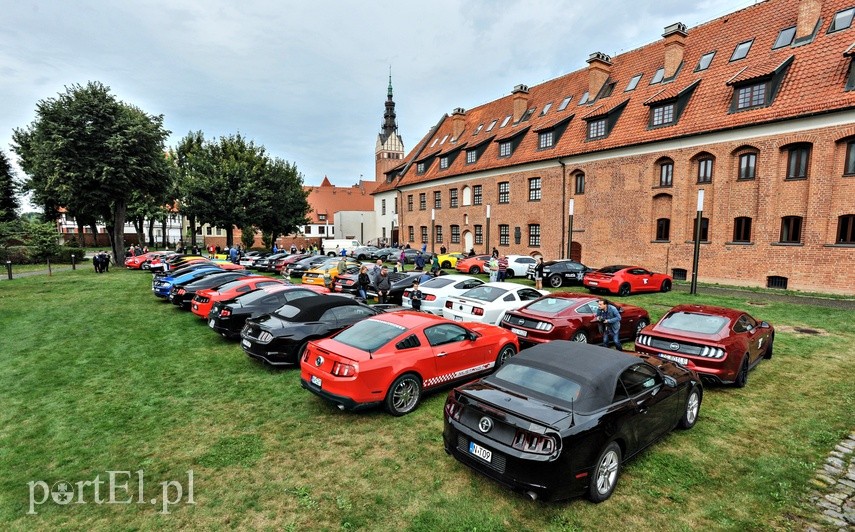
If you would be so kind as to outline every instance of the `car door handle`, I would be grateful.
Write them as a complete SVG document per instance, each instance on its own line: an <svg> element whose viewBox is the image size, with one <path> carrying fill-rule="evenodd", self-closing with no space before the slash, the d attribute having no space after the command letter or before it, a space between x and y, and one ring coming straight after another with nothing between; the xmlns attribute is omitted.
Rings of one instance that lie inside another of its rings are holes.
<svg viewBox="0 0 855 532"><path fill-rule="evenodd" d="M436 354L436 357L445 357L447 354L447 352L441 352Z"/></svg>

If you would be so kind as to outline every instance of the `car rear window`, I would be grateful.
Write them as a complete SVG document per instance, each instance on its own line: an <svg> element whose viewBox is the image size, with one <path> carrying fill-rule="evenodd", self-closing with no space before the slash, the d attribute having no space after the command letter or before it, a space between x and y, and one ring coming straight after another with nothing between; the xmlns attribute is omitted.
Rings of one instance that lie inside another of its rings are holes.
<svg viewBox="0 0 855 532"><path fill-rule="evenodd" d="M500 287L482 285L469 290L461 295L464 297L489 302L494 301L509 291Z"/></svg>
<svg viewBox="0 0 855 532"><path fill-rule="evenodd" d="M627 266L617 265L613 266L610 266L602 268L598 270L597 269L597 273L612 274L624 269L628 267Z"/></svg>
<svg viewBox="0 0 855 532"><path fill-rule="evenodd" d="M280 317L287 319L291 319L298 315L300 311L300 309L289 304L285 304L275 310L274 314Z"/></svg>
<svg viewBox="0 0 855 532"><path fill-rule="evenodd" d="M236 298L235 301L243 305L247 305L252 303L260 299L269 294L270 293L263 290L256 290L251 292L247 293Z"/></svg>
<svg viewBox="0 0 855 532"><path fill-rule="evenodd" d="M513 363L505 363L492 377L501 380L520 388L529 390L563 403L571 404L578 399L581 391L581 386L574 381L539 368Z"/></svg>
<svg viewBox="0 0 855 532"><path fill-rule="evenodd" d="M526 309L537 312L548 313L558 313L578 303L578 299L574 299L562 298L548 297L536 301L527 306Z"/></svg>
<svg viewBox="0 0 855 532"><path fill-rule="evenodd" d="M704 334L714 334L720 331L729 321L727 318L713 315L684 312L674 312L665 317L659 324L662 327L674 330Z"/></svg>
<svg viewBox="0 0 855 532"><path fill-rule="evenodd" d="M375 351L403 333L407 328L394 324L378 320L368 319L359 322L335 336L335 340L344 344L370 353Z"/></svg>
<svg viewBox="0 0 855 532"><path fill-rule="evenodd" d="M440 288L450 284L454 281L450 279L436 278L429 280L419 286L423 288Z"/></svg>
<svg viewBox="0 0 855 532"><path fill-rule="evenodd" d="M224 292L229 290L240 286L247 283L241 280L234 280L218 286L217 289L218 292Z"/></svg>

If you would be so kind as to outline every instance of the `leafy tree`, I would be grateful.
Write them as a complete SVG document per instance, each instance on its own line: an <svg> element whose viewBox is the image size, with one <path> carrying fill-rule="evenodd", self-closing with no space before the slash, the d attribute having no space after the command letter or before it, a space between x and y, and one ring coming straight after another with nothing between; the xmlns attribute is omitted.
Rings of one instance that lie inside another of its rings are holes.
<svg viewBox="0 0 855 532"><path fill-rule="evenodd" d="M30 222L25 225L24 229L27 236L27 243L33 250L36 259L47 261L49 273L51 272L50 260L58 254L60 250L60 246L58 242L58 235L55 225L49 222Z"/></svg>
<svg viewBox="0 0 855 532"><path fill-rule="evenodd" d="M104 219L110 233L114 260L120 264L124 261L123 231L129 203L133 193L157 196L168 187L168 174L163 149L168 132L163 127L163 117L148 115L138 108L119 101L111 94L109 88L97 82L89 82L86 86L74 85L54 97L37 102L35 121L25 128L16 129L13 134L14 150L20 158L22 168L27 174L26 188L33 192L33 201L43 208L47 219L55 219L59 207L65 207L71 215L91 220Z"/></svg>
<svg viewBox="0 0 855 532"><path fill-rule="evenodd" d="M190 132L180 140L176 147L170 149L168 157L173 169L172 198L177 199L180 212L187 217L189 228L189 238L191 247L196 245L196 228L198 217L197 199L193 194L198 188L196 181L202 179L200 167L207 168L204 149L205 141L203 131Z"/></svg>
<svg viewBox="0 0 855 532"><path fill-rule="evenodd" d="M17 191L18 187L15 182L13 169L9 160L3 151L0 151L0 222L10 222L17 219L16 211L20 206L17 196Z"/></svg>
<svg viewBox="0 0 855 532"><path fill-rule="evenodd" d="M267 169L252 186L254 193L251 209L253 224L265 233L270 233L274 241L279 235L294 233L299 227L308 223L306 215L309 210L309 205L307 199L308 192L303 189L303 177L297 170L295 165L277 158L269 162Z"/></svg>
<svg viewBox="0 0 855 532"><path fill-rule="evenodd" d="M249 249L254 245L256 228L250 225L241 228L242 232L241 237L241 242L245 249Z"/></svg>

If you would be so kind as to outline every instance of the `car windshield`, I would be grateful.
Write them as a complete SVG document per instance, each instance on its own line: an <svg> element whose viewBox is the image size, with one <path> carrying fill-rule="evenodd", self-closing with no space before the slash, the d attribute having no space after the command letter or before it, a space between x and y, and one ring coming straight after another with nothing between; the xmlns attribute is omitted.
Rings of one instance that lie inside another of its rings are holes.
<svg viewBox="0 0 855 532"><path fill-rule="evenodd" d="M461 296L473 299L475 299L487 302L491 302L496 300L508 291L505 289L493 286L481 285L466 292Z"/></svg>
<svg viewBox="0 0 855 532"><path fill-rule="evenodd" d="M501 380L521 388L530 390L560 402L571 404L580 397L581 386L574 381L547 371L522 364L506 363L494 374L494 378Z"/></svg>
<svg viewBox="0 0 855 532"><path fill-rule="evenodd" d="M421 288L440 288L448 285L454 282L450 279L435 278L429 280L422 284L421 283Z"/></svg>
<svg viewBox="0 0 855 532"><path fill-rule="evenodd" d="M666 328L674 330L704 334L714 334L720 331L729 321L727 318L719 316L686 312L673 312L664 318L659 325Z"/></svg>
<svg viewBox="0 0 855 532"><path fill-rule="evenodd" d="M335 340L351 347L371 353L383 346L406 330L404 327L394 324L378 320L368 319L359 322L335 336Z"/></svg>
<svg viewBox="0 0 855 532"><path fill-rule="evenodd" d="M544 313L558 313L578 303L578 299L547 297L542 299L535 301L526 307L527 310Z"/></svg>

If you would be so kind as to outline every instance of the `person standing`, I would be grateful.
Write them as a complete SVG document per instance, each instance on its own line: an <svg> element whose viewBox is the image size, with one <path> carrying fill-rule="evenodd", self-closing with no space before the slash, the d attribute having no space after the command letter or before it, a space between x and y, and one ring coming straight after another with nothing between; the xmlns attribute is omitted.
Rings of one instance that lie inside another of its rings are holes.
<svg viewBox="0 0 855 532"><path fill-rule="evenodd" d="M371 284L371 280L368 272L368 268L366 265L362 265L359 272L357 280L357 289L359 297L364 301L368 300L367 299L367 291Z"/></svg>
<svg viewBox="0 0 855 532"><path fill-rule="evenodd" d="M425 258L422 251L418 251L414 262L415 264L415 270L417 271L421 271L424 269L425 263Z"/></svg>
<svg viewBox="0 0 855 532"><path fill-rule="evenodd" d="M418 280L412 285L410 296L412 308L415 311L420 311L421 303L423 295L419 288L419 282Z"/></svg>
<svg viewBox="0 0 855 532"><path fill-rule="evenodd" d="M441 254L445 254L447 253L447 249L444 245L440 247L440 252Z"/></svg>
<svg viewBox="0 0 855 532"><path fill-rule="evenodd" d="M404 266L406 263L406 255L404 251L405 250L402 250L399 256L399 262L401 266L400 271L404 272Z"/></svg>
<svg viewBox="0 0 855 532"><path fill-rule="evenodd" d="M431 270L435 275L440 269L440 265L439 260L437 255L432 256L431 266Z"/></svg>
<svg viewBox="0 0 855 532"><path fill-rule="evenodd" d="M603 336L602 347L609 347L610 343L614 345L618 351L622 351L622 345L619 340L619 336L621 317L619 310L612 304L601 298L598 302L598 309L596 319L603 326Z"/></svg>
<svg viewBox="0 0 855 532"><path fill-rule="evenodd" d="M376 284L378 278L381 270L383 267L383 261L378 258L375 264L371 271L370 275L372 284Z"/></svg>
<svg viewBox="0 0 855 532"><path fill-rule="evenodd" d="M535 287L537 290L541 290L543 286L544 265L543 256L539 257L534 269L534 275Z"/></svg>
<svg viewBox="0 0 855 532"><path fill-rule="evenodd" d="M503 283L506 279L506 275L508 266L508 261L507 256L502 256L498 258L498 276L497 280Z"/></svg>
<svg viewBox="0 0 855 532"><path fill-rule="evenodd" d="M384 265L381 270L375 285L378 293L379 304L387 303L387 299L391 288L391 281L388 274L388 270Z"/></svg>
<svg viewBox="0 0 855 532"><path fill-rule="evenodd" d="M347 263L346 259L343 255L338 262L336 268L337 272L337 276L339 276L345 274L347 269Z"/></svg>
<svg viewBox="0 0 855 532"><path fill-rule="evenodd" d="M498 258L496 252L490 259L488 263L489 274L489 278L490 282L496 282L498 278Z"/></svg>

